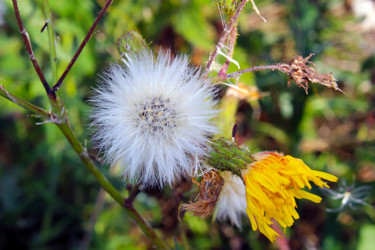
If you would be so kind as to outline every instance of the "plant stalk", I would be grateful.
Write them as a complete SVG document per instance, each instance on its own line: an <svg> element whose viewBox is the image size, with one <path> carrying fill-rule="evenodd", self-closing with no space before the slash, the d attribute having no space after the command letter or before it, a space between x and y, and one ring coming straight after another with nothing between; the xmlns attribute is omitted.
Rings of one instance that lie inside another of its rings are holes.
<svg viewBox="0 0 375 250"><path fill-rule="evenodd" d="M76 61L83 49L84 48L91 37L97 25L111 4L112 4L113 0L107 0L105 4L99 13L94 22L90 28L84 39L77 50L75 54L72 58L69 64L59 79L52 88L52 89L55 93L61 86L66 76Z"/></svg>
<svg viewBox="0 0 375 250"><path fill-rule="evenodd" d="M0 87L0 95L14 103L19 106L33 113L42 117L42 118L46 118L50 117L51 114L42 108L34 105L28 102L27 101L16 96L7 91L1 84Z"/></svg>
<svg viewBox="0 0 375 250"><path fill-rule="evenodd" d="M55 84L58 78L57 71L57 66L56 47L56 43L54 27L52 21L50 6L48 0L43 0L43 13L45 18L45 22L47 26L48 37L49 41L49 50L51 67L52 75L52 80Z"/></svg>
<svg viewBox="0 0 375 250"><path fill-rule="evenodd" d="M76 152L79 156L81 160L87 168L94 176L104 190L118 203L123 207L130 217L132 217L138 224L143 231L153 242L157 246L162 249L169 249L168 245L160 238L152 228L140 215L134 208L132 203L126 202L126 198L122 196L122 195L107 179L97 167L89 155L86 148L84 148L74 133L70 126L68 118L66 116L65 122L57 125L61 131L65 136Z"/></svg>
<svg viewBox="0 0 375 250"><path fill-rule="evenodd" d="M213 62L216 57L218 50L222 48L227 37L232 31L232 30L237 24L239 15L245 6L248 1L249 0L241 0L243 1L239 4L238 8L230 20L228 24L228 26L223 32L213 52L210 56L206 66L206 68L204 72L204 76L207 76L210 70L211 66Z"/></svg>

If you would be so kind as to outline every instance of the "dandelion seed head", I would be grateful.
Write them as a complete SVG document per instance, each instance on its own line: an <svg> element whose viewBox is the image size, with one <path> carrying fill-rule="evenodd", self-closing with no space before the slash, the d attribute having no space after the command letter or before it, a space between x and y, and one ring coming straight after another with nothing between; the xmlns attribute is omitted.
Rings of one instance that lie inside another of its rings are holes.
<svg viewBox="0 0 375 250"><path fill-rule="evenodd" d="M145 134L151 133L154 137L155 136L159 135L165 137L174 132L174 128L178 125L177 113L174 107L169 98L164 99L162 96L154 97L156 96L148 98L145 102L135 105L138 114L135 118L138 123L141 125Z"/></svg>
<svg viewBox="0 0 375 250"><path fill-rule="evenodd" d="M102 77L101 85L96 89L91 101L94 108L91 116L94 129L93 141L98 148L102 152L107 163L120 166L122 174L126 180L130 180L146 187L162 187L166 184L172 185L185 177L192 176L199 167L199 160L207 154L209 138L216 130L210 119L216 115L214 96L215 92L210 82L202 77L199 70L188 65L187 56L177 56L171 60L170 52L160 52L156 58L151 51L143 51L137 54L127 54L123 60L125 67L118 65L112 65Z"/></svg>

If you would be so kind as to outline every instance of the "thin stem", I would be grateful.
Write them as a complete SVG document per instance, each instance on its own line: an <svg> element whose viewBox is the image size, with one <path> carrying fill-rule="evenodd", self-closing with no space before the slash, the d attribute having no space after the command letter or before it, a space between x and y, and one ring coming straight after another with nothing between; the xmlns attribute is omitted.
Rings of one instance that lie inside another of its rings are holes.
<svg viewBox="0 0 375 250"><path fill-rule="evenodd" d="M129 190L129 194L127 198L125 199L125 203L133 203L136 197L140 192L138 185L136 185Z"/></svg>
<svg viewBox="0 0 375 250"><path fill-rule="evenodd" d="M14 95L9 92L1 85L0 86L0 95L14 103L23 108L33 113L45 118L48 118L51 114L42 108L41 108L30 103Z"/></svg>
<svg viewBox="0 0 375 250"><path fill-rule="evenodd" d="M244 73L253 72L253 71L268 70L279 70L281 69L281 65L279 64L277 65L271 65L259 66L255 66L251 68L245 69L240 71L234 72L225 76L225 78L233 78Z"/></svg>
<svg viewBox="0 0 375 250"><path fill-rule="evenodd" d="M204 76L207 76L209 72L211 66L213 62L216 57L218 51L223 45L227 37L237 23L238 17L248 0L244 0L239 4L238 8L232 18L231 18L229 23L227 29L224 30L216 46L214 51L211 55L208 61L204 74Z"/></svg>
<svg viewBox="0 0 375 250"><path fill-rule="evenodd" d="M272 219L273 223L271 224L271 228L275 230L281 237L277 237L276 241L276 245L277 245L279 250L290 250L290 248L288 240L284 234L283 236L283 233L279 225L274 219Z"/></svg>
<svg viewBox="0 0 375 250"><path fill-rule="evenodd" d="M65 122L57 125L74 149L81 159L81 160L88 169L94 176L104 190L118 203L122 206L129 215L135 220L146 235L152 240L154 244L163 249L169 249L168 245L160 238L152 228L134 208L132 203L128 203L122 195L107 179L101 172L90 157L88 153L86 148L83 147L74 133L69 124L68 118L66 116Z"/></svg>
<svg viewBox="0 0 375 250"><path fill-rule="evenodd" d="M190 250L190 248L186 234L186 229L184 225L180 223L179 229L181 237L182 245L184 250Z"/></svg>
<svg viewBox="0 0 375 250"><path fill-rule="evenodd" d="M45 22L47 26L48 37L49 41L49 50L51 67L52 75L52 82L56 82L58 78L57 73L57 66L56 49L56 45L55 34L53 25L52 21L51 12L48 0L43 0L43 13L45 17Z"/></svg>
<svg viewBox="0 0 375 250"><path fill-rule="evenodd" d="M31 44L29 36L23 25L22 19L21 19L17 2L17 0L12 0L15 14L18 26L25 45L30 59L39 78L42 83L45 90L47 94L50 98L54 99L56 98L55 94L51 89L43 74L41 69L34 55Z"/></svg>
<svg viewBox="0 0 375 250"><path fill-rule="evenodd" d="M97 167L89 155L86 149L82 145L71 128L68 118L64 112L63 116L63 120L59 120L55 123L66 137L73 148L80 158L83 163L94 176L104 190L118 203L123 207L130 217L131 217L136 221L147 237L149 237L155 245L162 249L169 249L168 245L159 237L153 229L134 208L132 202L129 202L106 178ZM0 95L31 112L46 118L50 118L53 123L55 121L50 117L56 115L51 114L43 109L36 106L10 93L0 84ZM133 201L137 192L137 188L135 188L130 196L130 200Z"/></svg>
<svg viewBox="0 0 375 250"><path fill-rule="evenodd" d="M82 50L91 36L97 24L108 7L112 4L113 0L108 0L103 7L82 43L65 71L53 88L50 88L41 70L32 50L28 34L23 26L18 7L17 0L12 0L15 14L20 31L30 58L37 73L46 91L52 106L55 109L59 109L60 113L58 118L44 110L29 103L11 94L0 85L0 95L6 98L20 106L32 112L48 118L58 126L82 161L88 169L94 176L104 190L111 195L113 199L121 205L129 215L131 217L135 220L146 235L146 236L150 238L157 247L164 249L169 249L168 245L159 237L153 229L140 215L134 208L132 203L128 203L118 190L112 186L110 182L106 178L100 171L95 164L88 153L86 148L84 148L76 136L71 127L66 111L64 111L63 105L56 97L55 91L59 88L66 75L69 71L80 54Z"/></svg>
<svg viewBox="0 0 375 250"><path fill-rule="evenodd" d="M237 36L237 32L238 30L237 26L238 25L234 26L230 34L228 49L227 53L229 58L232 58L234 50L234 48ZM231 61L228 59L226 59L226 60L221 70L220 70L218 75L221 76L225 76L229 67L229 65Z"/></svg>
<svg viewBox="0 0 375 250"><path fill-rule="evenodd" d="M91 37L98 23L101 19L103 16L105 12L109 7L112 4L113 0L107 0L105 4L96 18L93 24L89 30L86 36L80 45L78 49L65 70L59 79L56 83L52 88L53 92L56 92L61 86L63 81L70 70L76 61L78 57L87 43Z"/></svg>

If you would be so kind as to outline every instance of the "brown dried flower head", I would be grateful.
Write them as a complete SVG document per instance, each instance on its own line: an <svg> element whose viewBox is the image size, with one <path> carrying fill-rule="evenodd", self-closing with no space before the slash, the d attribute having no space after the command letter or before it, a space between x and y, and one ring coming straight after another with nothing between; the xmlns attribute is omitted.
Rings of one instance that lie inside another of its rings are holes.
<svg viewBox="0 0 375 250"><path fill-rule="evenodd" d="M200 184L198 182L197 184L200 190L197 198L197 202L188 204L183 204L181 208L182 209L193 213L194 216L198 216L204 218L210 216L213 212L216 204L218 200L219 195L224 184L224 180L217 171L211 170L204 174Z"/></svg>
<svg viewBox="0 0 375 250"><path fill-rule="evenodd" d="M344 93L338 86L335 79L332 74L333 73L327 74L323 74L318 72L316 67L309 59L315 54L311 53L308 57L304 58L300 55L295 57L291 60L289 64L280 64L279 70L285 73L289 76L288 86L290 86L291 80L294 80L297 86L301 87L305 89L306 94L308 94L308 83L317 83L339 91Z"/></svg>

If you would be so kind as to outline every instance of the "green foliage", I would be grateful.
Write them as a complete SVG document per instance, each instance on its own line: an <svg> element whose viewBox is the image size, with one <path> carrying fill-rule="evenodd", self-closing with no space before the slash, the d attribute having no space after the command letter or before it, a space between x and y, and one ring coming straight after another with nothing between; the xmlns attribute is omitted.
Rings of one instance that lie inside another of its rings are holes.
<svg viewBox="0 0 375 250"><path fill-rule="evenodd" d="M222 112L218 121L227 139L234 122L239 125L238 140L252 149L275 150L299 156L313 169L326 171L339 176L354 176L358 182L375 188L374 79L374 58L371 52L373 42L356 29L358 22L343 6L343 1L277 1L256 1L259 11L269 20L266 25L248 6L240 16L239 35L233 58L244 69L254 65L265 65L285 61L299 53L306 57L310 52L315 52L314 62L323 74L332 72L348 96L316 84L311 86L307 97L302 89L287 85L287 77L277 72L248 73L233 81L252 87L257 87L267 95L251 102L234 96L221 95ZM80 247L85 237L92 235L90 249L146 249L151 244L119 206L106 196L102 199L103 205L91 228L89 222L98 204L99 186L83 165L59 130L52 124L35 125L39 120L9 101L0 98L0 249L74 249ZM115 1L100 23L96 31L65 80L59 94L64 101L74 129L82 142L91 148L88 121L90 107L86 101L104 67L121 59L116 42L131 30L138 39L133 41L148 44L153 50L162 47L171 48L174 53L188 52L194 64L204 66L223 28L215 1L180 1L176 0L156 1ZM181 246L180 231L186 231L186 239L192 249L227 249L236 246L255 249L272 248L258 233L252 231L247 218L243 218L244 227L241 231L231 226L185 215L179 223L177 198L185 202L195 198L196 190L185 183L173 190L145 190L146 195L138 195L135 206L160 234L167 235L172 246L174 238ZM289 232L291 246L302 249L305 240L315 239L318 249L370 249L374 244L374 214L371 208L337 214L325 214L323 205L300 202L301 218ZM12 93L48 110L49 102L26 53L15 19L10 0L5 0L5 23L0 29L0 84ZM61 75L93 22L104 1L81 0L50 1L53 23L57 39L57 73ZM53 84L49 55L47 30L41 32L44 22L41 0L17 1L35 53L49 84ZM225 156L214 157L210 164L217 167L229 166L221 162L244 161L242 166L252 161L247 152L228 141L217 139L218 147L229 147ZM105 166L101 169L122 193L128 194L128 190L116 173ZM233 10L233 1L219 1L226 9ZM219 55L216 64L224 64L225 58ZM237 67L231 63L228 72L238 71ZM373 194L368 200L372 205L375 198ZM238 159L232 157L235 153L242 156ZM336 4L343 12L337 13ZM304 229L311 228L309 236Z"/></svg>

